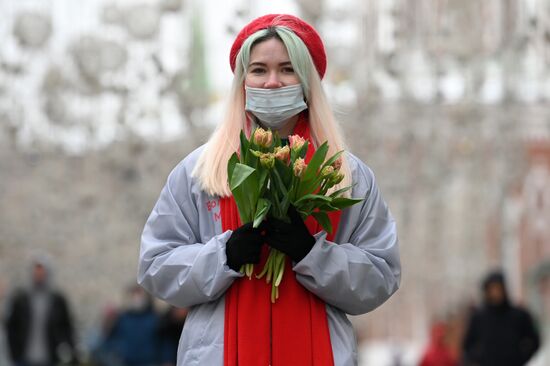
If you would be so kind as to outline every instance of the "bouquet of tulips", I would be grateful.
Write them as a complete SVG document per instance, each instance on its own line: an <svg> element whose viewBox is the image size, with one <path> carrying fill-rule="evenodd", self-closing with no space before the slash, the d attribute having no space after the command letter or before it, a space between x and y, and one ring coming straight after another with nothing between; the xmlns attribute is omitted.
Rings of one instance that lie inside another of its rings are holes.
<svg viewBox="0 0 550 366"><path fill-rule="evenodd" d="M258 227L262 221L270 216L289 223L288 210L291 204L303 219L312 216L326 232L331 233L333 229L327 213L345 208L361 201L361 199L346 198L342 195L352 186L344 187L328 194L329 190L342 181L345 176L339 171L342 163L341 151L326 159L329 147L326 142L319 146L308 163L304 160L308 147L308 141L297 135L289 136L289 144L284 144L277 134L257 127L248 140L242 131L240 137L240 154L234 153L228 161L228 181L237 205L242 223L253 222L253 227ZM265 275L267 283L272 283L271 301L275 301L279 294L279 286L283 278L286 257L283 253L271 247L269 256L263 269L256 277L261 278ZM240 270L251 278L253 271L253 264L247 264Z"/></svg>

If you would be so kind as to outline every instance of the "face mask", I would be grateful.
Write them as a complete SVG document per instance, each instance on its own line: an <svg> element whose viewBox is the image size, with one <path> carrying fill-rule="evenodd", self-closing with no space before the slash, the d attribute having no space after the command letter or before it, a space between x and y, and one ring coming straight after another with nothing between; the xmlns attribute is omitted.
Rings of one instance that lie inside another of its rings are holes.
<svg viewBox="0 0 550 366"><path fill-rule="evenodd" d="M133 295L129 298L128 307L129 309L135 311L141 311L147 308L147 299L145 296L139 295Z"/></svg>
<svg viewBox="0 0 550 366"><path fill-rule="evenodd" d="M304 98L302 88L300 84L273 89L252 88L245 85L246 97L246 101L245 110L250 112L260 120L265 127L276 130L283 126L286 121L307 108Z"/></svg>

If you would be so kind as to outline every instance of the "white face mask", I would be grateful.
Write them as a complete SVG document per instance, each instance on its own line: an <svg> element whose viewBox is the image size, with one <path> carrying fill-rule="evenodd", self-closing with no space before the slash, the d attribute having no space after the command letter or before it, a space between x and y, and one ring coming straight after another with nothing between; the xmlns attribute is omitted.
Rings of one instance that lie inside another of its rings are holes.
<svg viewBox="0 0 550 366"><path fill-rule="evenodd" d="M246 96L246 101L245 110L250 112L260 120L265 127L276 130L282 127L288 119L296 115L307 108L304 98L301 83L295 85L273 89L254 88L245 86Z"/></svg>
<svg viewBox="0 0 550 366"><path fill-rule="evenodd" d="M129 298L128 305L128 309L130 310L137 311L141 311L146 309L148 304L148 302L146 297L147 296L134 294Z"/></svg>

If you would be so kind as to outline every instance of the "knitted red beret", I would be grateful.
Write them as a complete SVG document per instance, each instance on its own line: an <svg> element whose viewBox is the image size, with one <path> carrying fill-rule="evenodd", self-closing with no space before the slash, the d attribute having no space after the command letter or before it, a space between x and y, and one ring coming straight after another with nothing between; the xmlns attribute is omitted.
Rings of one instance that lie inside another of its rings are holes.
<svg viewBox="0 0 550 366"><path fill-rule="evenodd" d="M234 72L237 55L244 41L251 35L260 30L276 26L283 26L292 30L306 45L312 58L320 77L323 78L326 70L326 56L323 43L319 35L311 25L300 19L294 16L286 14L268 14L254 20L245 26L238 34L231 48L230 55L230 66Z"/></svg>

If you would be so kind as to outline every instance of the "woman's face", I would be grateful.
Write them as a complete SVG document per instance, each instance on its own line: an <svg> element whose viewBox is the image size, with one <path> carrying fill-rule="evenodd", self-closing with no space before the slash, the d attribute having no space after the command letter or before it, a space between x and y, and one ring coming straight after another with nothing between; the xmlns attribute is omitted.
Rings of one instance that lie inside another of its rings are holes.
<svg viewBox="0 0 550 366"><path fill-rule="evenodd" d="M293 85L300 83L299 79L293 68L285 46L278 38L272 38L257 44L252 48L250 56L250 62L246 71L245 84L247 87L270 89Z"/></svg>

